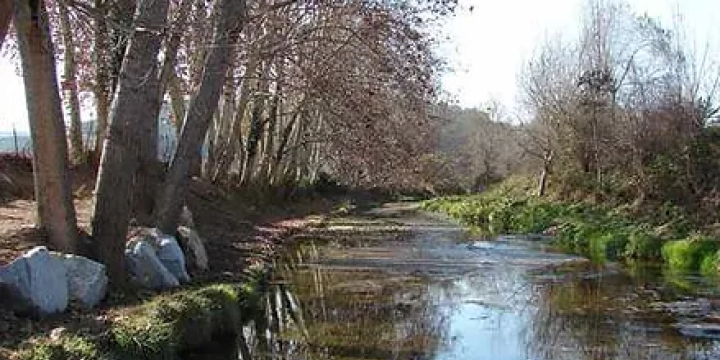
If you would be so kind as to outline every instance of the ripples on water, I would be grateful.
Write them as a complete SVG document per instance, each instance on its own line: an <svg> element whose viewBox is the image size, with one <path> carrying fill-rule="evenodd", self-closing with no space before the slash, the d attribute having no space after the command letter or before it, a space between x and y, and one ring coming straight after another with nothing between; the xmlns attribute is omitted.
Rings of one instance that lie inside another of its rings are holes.
<svg viewBox="0 0 720 360"><path fill-rule="evenodd" d="M634 275L616 266L595 266L577 257L549 252L543 245L518 238L505 238L494 241L460 242L464 235L456 228L440 222L414 218L400 224L414 235L398 238L390 231L372 231L377 221L360 231L354 231L362 219L350 226L338 226L332 236L343 241L313 240L311 235L276 264L276 279L264 301L264 310L245 331L237 346L218 347L222 354L203 354L203 358L232 359L300 359L515 360L551 360L658 359L683 360L720 359L720 325L720 305L715 286L693 278L663 276L658 270L636 269ZM691 294L683 285L693 281Z"/></svg>

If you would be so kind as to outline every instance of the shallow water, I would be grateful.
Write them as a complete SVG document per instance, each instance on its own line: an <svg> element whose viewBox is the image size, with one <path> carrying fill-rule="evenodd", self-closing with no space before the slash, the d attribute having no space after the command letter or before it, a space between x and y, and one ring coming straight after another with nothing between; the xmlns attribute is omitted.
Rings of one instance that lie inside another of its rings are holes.
<svg viewBox="0 0 720 360"><path fill-rule="evenodd" d="M218 346L212 356L206 352L202 358L305 359L385 359L440 360L491 359L495 360L630 359L720 359L720 298L717 285L698 277L663 274L661 270L649 268L622 268L616 265L596 266L579 257L554 252L541 242L527 240L522 237L504 237L487 241L469 239L457 226L405 207L390 206L363 217L345 220L308 234L275 265L275 280L265 300L263 313L245 331L239 346Z"/></svg>

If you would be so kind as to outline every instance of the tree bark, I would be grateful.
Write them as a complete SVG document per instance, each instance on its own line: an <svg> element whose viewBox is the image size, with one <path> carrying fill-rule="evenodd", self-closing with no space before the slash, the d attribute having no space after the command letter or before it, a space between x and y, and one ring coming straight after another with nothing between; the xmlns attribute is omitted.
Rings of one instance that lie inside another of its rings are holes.
<svg viewBox="0 0 720 360"><path fill-rule="evenodd" d="M185 101L180 84L180 80L176 74L172 73L169 75L168 86L168 92L170 99L173 116L174 127L176 135L179 137L180 131L182 127L182 122L185 116Z"/></svg>
<svg viewBox="0 0 720 360"><path fill-rule="evenodd" d="M73 203L68 168L67 147L62 111L62 107L57 85L53 45L51 41L48 17L43 0L17 0L15 4L14 20L17 31L19 49L21 57L27 104L32 140L34 181L37 212L37 224L49 233L51 243L56 249L66 252L75 252L77 243L77 232L76 215Z"/></svg>
<svg viewBox="0 0 720 360"><path fill-rule="evenodd" d="M162 34L167 23L168 0L141 0L135 16L134 31L131 36L121 68L116 93L110 112L108 134L104 142L96 190L95 208L92 222L93 230L93 238L100 258L107 266L111 283L117 286L123 286L125 281L124 262L125 239L131 215L132 188L138 168L139 160L138 147L140 123L147 120L148 112L157 100L159 93L157 87L158 62L157 58L162 41Z"/></svg>
<svg viewBox="0 0 720 360"><path fill-rule="evenodd" d="M199 89L189 104L183 124L177 149L170 166L166 180L160 193L156 205L156 225L162 230L170 233L175 231L184 200L185 192L189 184L191 170L199 161L201 147L208 128L218 104L219 99L227 74L230 63L232 48L235 44L241 27L244 23L245 17L245 0L221 0L218 4L216 10L217 18L213 36L213 45L206 58Z"/></svg>
<svg viewBox="0 0 720 360"><path fill-rule="evenodd" d="M119 82L121 69L127 49L130 36L129 34L132 27L134 18L138 5L139 0L125 0L121 1L113 0L105 0L104 5L106 8L108 21L106 21L108 32L108 57L106 66L108 67L110 94L116 94L117 86Z"/></svg>
<svg viewBox="0 0 720 360"><path fill-rule="evenodd" d="M4 40L8 33L9 27L13 12L13 6L14 0L0 0L0 48L1 50L4 43Z"/></svg>
<svg viewBox="0 0 720 360"><path fill-rule="evenodd" d="M178 10L178 14L173 21L173 29L172 34L166 41L164 49L164 58L157 79L148 80L157 83L150 85L157 88L158 93L156 99L142 124L142 129L139 133L141 137L139 144L139 167L135 182L133 198L133 213L139 224L150 225L155 204L155 196L160 185L162 174L162 165L158 158L159 146L159 118L164 98L171 75L174 75L176 59L182 36L193 0L183 0Z"/></svg>
<svg viewBox="0 0 720 360"><path fill-rule="evenodd" d="M63 52L64 62L63 79L63 89L70 119L69 137L70 153L70 161L77 164L85 161L85 153L83 144L82 125L76 77L76 66L74 48L75 48L71 25L67 5L65 1L60 1L58 4L60 24L64 49Z"/></svg>
<svg viewBox="0 0 720 360"><path fill-rule="evenodd" d="M99 11L100 15L94 19L94 31L95 37L94 42L93 61L95 64L95 81L93 89L95 100L96 119L94 133L93 164L99 164L101 157L102 145L105 138L109 113L110 83L109 59L110 59L108 48L107 25L105 18L107 14L107 6L103 0L95 0L95 9Z"/></svg>

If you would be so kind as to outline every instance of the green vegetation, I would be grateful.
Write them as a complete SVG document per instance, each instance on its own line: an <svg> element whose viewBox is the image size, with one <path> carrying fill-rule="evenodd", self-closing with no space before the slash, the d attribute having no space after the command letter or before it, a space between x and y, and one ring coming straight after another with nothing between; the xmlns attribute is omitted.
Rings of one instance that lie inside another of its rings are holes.
<svg viewBox="0 0 720 360"><path fill-rule="evenodd" d="M128 314L113 322L108 332L100 336L72 335L62 336L55 341L49 341L32 347L19 357L24 360L53 360L137 359L173 359L184 351L203 346L218 336L238 333L244 321L249 320L242 314L254 314L253 309L257 306L265 285L265 276L259 272L252 274L247 282L242 284L222 284L210 285L194 290L182 291L171 295L161 296L142 305Z"/></svg>
<svg viewBox="0 0 720 360"><path fill-rule="evenodd" d="M513 234L537 234L545 232L553 234L553 243L563 250L583 255L597 262L640 260L651 262L663 262L669 270L679 272L701 272L706 275L717 274L720 244L713 237L690 233L688 222L680 213L670 206L665 206L664 214L655 214L644 217L632 214L624 208L597 205L585 202L565 202L530 196L524 183L514 179L478 195L444 197L426 201L422 205L425 210L442 212L459 220L479 233L486 235Z"/></svg>
<svg viewBox="0 0 720 360"><path fill-rule="evenodd" d="M66 336L56 343L44 343L32 348L22 355L20 359L37 360L75 360L98 359L111 359L113 358L99 350L96 343L88 338L79 336L71 335L73 336Z"/></svg>

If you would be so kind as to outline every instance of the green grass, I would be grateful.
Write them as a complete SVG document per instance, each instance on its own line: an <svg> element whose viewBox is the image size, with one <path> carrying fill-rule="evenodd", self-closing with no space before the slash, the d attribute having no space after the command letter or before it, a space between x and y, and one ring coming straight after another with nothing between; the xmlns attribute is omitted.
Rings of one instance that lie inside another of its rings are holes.
<svg viewBox="0 0 720 360"><path fill-rule="evenodd" d="M44 343L36 346L30 349L21 355L21 359L44 360L70 360L105 359L110 360L115 358L99 349L97 342L81 336L70 335L72 336L63 336L59 342L55 343Z"/></svg>
<svg viewBox="0 0 720 360"><path fill-rule="evenodd" d="M445 213L484 235L517 234L537 234L553 227L555 235L553 242L563 250L583 255L597 262L612 261L630 261L663 262L669 270L699 272L708 275L718 273L719 260L717 239L689 235L690 227L688 221L670 205L663 206L663 213L654 217L638 218L629 215L622 209L580 202L572 203L553 201L528 195L527 189L513 190L514 185L502 185L478 195L457 196L432 199L422 203L421 207L427 210Z"/></svg>

